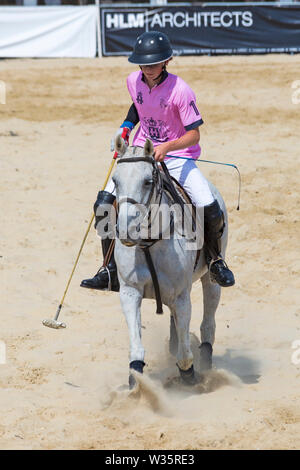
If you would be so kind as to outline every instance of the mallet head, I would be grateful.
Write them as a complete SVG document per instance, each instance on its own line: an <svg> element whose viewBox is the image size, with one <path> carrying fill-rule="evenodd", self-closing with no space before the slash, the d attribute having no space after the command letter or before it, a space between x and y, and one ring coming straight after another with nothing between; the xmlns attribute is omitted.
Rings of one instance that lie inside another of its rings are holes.
<svg viewBox="0 0 300 470"><path fill-rule="evenodd" d="M57 329L66 328L66 324L62 322L52 319L46 319L42 321L43 325L50 328Z"/></svg>
<svg viewBox="0 0 300 470"><path fill-rule="evenodd" d="M57 329L66 328L66 324L58 321L58 317L60 313L62 306L62 301L59 305L55 316L54 319L46 319L42 321L43 325L48 327L50 328Z"/></svg>

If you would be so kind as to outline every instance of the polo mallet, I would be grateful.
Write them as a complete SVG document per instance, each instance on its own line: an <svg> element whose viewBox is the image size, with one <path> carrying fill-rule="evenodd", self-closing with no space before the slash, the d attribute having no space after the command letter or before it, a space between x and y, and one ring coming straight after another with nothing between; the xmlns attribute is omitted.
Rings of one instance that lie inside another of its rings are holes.
<svg viewBox="0 0 300 470"><path fill-rule="evenodd" d="M76 259L70 276L67 283L63 296L59 305L54 319L46 319L42 321L43 325L51 328L56 329L66 328L66 324L62 322L58 321L58 318L63 305L64 300L66 295L74 273L83 248L95 216L94 212L89 223L84 237L82 242ZM106 186L114 166L116 160L118 156L118 152L115 152L109 169L104 183L102 189L103 191ZM122 133L122 138L127 141L127 130L125 127Z"/></svg>

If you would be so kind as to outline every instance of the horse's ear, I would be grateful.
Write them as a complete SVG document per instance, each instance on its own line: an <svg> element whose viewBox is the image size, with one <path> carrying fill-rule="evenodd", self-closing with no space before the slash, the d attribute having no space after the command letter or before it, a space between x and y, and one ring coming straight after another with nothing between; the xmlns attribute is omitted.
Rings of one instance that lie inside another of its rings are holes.
<svg viewBox="0 0 300 470"><path fill-rule="evenodd" d="M125 153L127 148L125 143L121 135L117 135L117 136L115 139L115 151L122 157Z"/></svg>
<svg viewBox="0 0 300 470"><path fill-rule="evenodd" d="M144 147L144 155L147 157L152 157L153 155L154 149L152 141L150 139L146 139L146 141Z"/></svg>

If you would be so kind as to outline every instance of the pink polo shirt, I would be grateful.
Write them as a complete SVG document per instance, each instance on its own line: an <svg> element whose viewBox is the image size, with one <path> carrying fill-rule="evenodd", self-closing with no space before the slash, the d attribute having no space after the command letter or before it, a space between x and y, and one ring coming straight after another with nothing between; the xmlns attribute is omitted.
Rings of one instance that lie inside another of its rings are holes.
<svg viewBox="0 0 300 470"><path fill-rule="evenodd" d="M141 71L137 71L130 74L127 79L127 84L128 90L137 110L140 120L140 126L134 137L133 145L140 146L144 146L146 138L151 139L154 146L160 145L161 143L178 139L186 133L186 131L199 127L203 122L202 118L196 104L195 94L187 84L182 79L175 75L168 73L168 76L162 82L151 89L148 86L142 79L143 75ZM171 155L191 158L196 160L200 155L201 149L198 144L187 148L173 151Z"/></svg>

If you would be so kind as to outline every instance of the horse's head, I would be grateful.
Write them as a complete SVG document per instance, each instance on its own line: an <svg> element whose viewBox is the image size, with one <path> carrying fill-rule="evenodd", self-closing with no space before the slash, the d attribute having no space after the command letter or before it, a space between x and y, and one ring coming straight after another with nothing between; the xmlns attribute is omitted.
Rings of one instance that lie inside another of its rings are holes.
<svg viewBox="0 0 300 470"><path fill-rule="evenodd" d="M145 234L145 227L148 226L148 214L151 205L157 202L158 197L161 193L161 183L159 171L156 163L153 157L153 143L147 138L144 147L127 147L122 138L118 136L115 142L115 149L118 153L120 157L113 179L116 190L116 196L118 211L117 235L123 244L130 245L134 245L139 243Z"/></svg>

